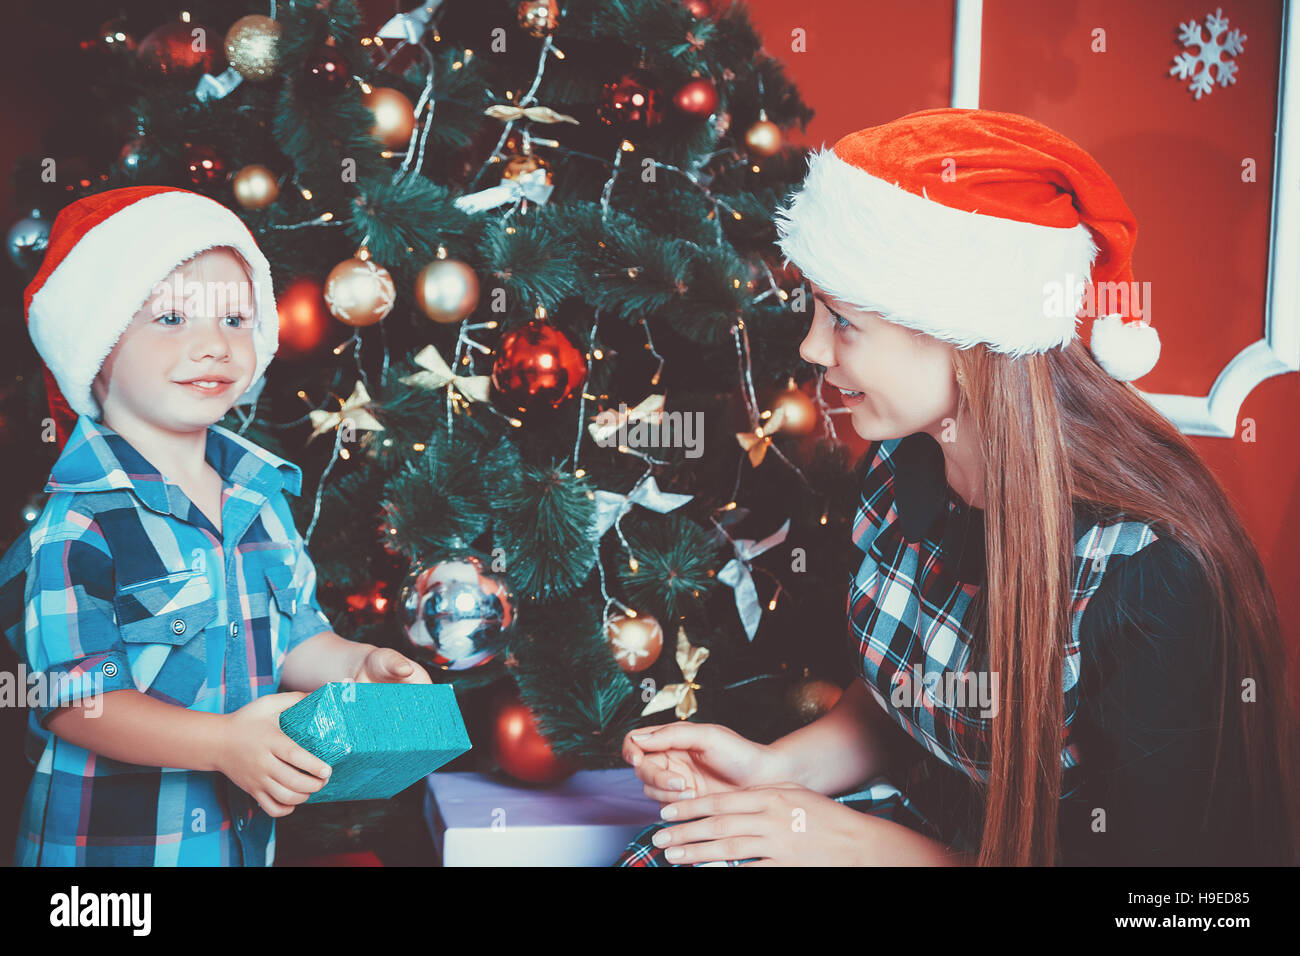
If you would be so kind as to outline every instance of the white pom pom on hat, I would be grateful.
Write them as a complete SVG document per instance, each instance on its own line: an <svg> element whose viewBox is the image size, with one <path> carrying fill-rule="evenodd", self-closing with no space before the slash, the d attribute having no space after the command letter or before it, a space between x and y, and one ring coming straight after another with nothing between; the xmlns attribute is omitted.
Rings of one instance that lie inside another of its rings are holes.
<svg viewBox="0 0 1300 956"><path fill-rule="evenodd" d="M1137 293L1130 264L1138 223L1114 183L1091 155L1065 136L1025 116L988 110L942 108L919 111L845 136L831 148L813 151L804 184L776 214L777 239L786 259L833 298L965 349L977 344L1016 357L1064 347L1077 338L1084 302L1129 304ZM1159 335L1148 323L1125 323L1123 313L1095 320L1089 344L1100 366L1113 377L1126 382L1149 372L1159 357ZM1127 286L1127 294L1111 297L1100 293Z"/></svg>
<svg viewBox="0 0 1300 956"><path fill-rule="evenodd" d="M1161 345L1158 333L1152 325L1137 321L1125 323L1121 314L1115 313L1096 319L1092 326L1090 348L1097 361L1112 378L1126 382L1142 377L1154 368L1160 355Z"/></svg>

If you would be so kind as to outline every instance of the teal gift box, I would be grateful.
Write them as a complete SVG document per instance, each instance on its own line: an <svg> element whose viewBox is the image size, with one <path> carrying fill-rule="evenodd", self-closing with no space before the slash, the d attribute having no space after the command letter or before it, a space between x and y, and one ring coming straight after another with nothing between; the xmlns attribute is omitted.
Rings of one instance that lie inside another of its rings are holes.
<svg viewBox="0 0 1300 956"><path fill-rule="evenodd" d="M332 766L329 782L305 801L311 803L390 798L472 747L451 684L414 684L335 682L325 684L280 714L280 727L294 742Z"/></svg>

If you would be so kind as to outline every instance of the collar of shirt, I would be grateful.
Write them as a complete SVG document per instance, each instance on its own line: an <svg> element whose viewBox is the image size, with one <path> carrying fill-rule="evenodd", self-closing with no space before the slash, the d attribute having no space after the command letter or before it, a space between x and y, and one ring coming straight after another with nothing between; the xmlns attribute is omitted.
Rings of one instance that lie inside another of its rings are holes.
<svg viewBox="0 0 1300 956"><path fill-rule="evenodd" d="M173 514L164 476L122 436L104 424L82 413L65 447L50 473L45 491L89 492L122 489L131 491L148 508L162 514ZM226 482L251 489L268 498L281 490L297 496L301 491L302 473L298 466L269 452L228 429L215 424L208 427L205 457Z"/></svg>
<svg viewBox="0 0 1300 956"><path fill-rule="evenodd" d="M967 505L948 486L943 452L938 442L929 433L919 432L902 439L890 457L894 465L894 495L900 528L906 541L914 543L927 539L940 544L943 553L953 558L957 578L970 583L983 583L986 574L984 510ZM1098 520L1098 513L1085 502L1076 500L1073 507L1075 542ZM947 507L950 496L954 507L950 514Z"/></svg>

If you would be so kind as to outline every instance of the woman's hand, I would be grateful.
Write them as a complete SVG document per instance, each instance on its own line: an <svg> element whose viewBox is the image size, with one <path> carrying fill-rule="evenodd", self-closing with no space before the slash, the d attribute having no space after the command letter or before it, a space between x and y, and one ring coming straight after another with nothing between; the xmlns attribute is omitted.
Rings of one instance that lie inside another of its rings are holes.
<svg viewBox="0 0 1300 956"><path fill-rule="evenodd" d="M364 657L353 678L357 683L398 683L431 684L432 680L425 669L393 648L374 648Z"/></svg>
<svg viewBox="0 0 1300 956"><path fill-rule="evenodd" d="M720 725L679 722L631 731L624 739L622 757L634 767L648 797L663 803L733 791L764 783L775 783L789 775L783 758L769 746L757 744Z"/></svg>
<svg viewBox="0 0 1300 956"><path fill-rule="evenodd" d="M794 784L773 784L680 801L664 809L665 819L691 821L662 828L654 834L654 845L667 848L667 861L678 865L731 860L751 860L743 865L806 866L858 866L872 863L871 841L883 820L854 810L830 798Z"/></svg>
<svg viewBox="0 0 1300 956"><path fill-rule="evenodd" d="M973 859L903 825L850 808L829 797L794 784L780 783L679 801L662 809L664 819L690 821L661 828L653 837L654 845L668 848L665 855L671 864L685 864L747 860L742 866L801 866L972 865Z"/></svg>
<svg viewBox="0 0 1300 956"><path fill-rule="evenodd" d="M312 755L285 734L279 726L280 713L306 696L300 692L266 694L230 714L219 749L216 769L247 793L272 817L283 817L326 784L331 768L322 760Z"/></svg>

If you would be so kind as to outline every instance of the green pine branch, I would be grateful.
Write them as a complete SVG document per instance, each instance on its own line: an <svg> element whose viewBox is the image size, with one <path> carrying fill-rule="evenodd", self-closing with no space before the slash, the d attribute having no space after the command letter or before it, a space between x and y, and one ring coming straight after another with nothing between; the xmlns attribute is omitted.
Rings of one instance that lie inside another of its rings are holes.
<svg viewBox="0 0 1300 956"><path fill-rule="evenodd" d="M547 602L565 598L578 589L591 574L597 558L593 532L596 510L592 488L587 481L557 467L547 468L525 465L517 481L500 490L496 496L493 528L495 545L503 548L508 572L517 592L537 601Z"/></svg>

